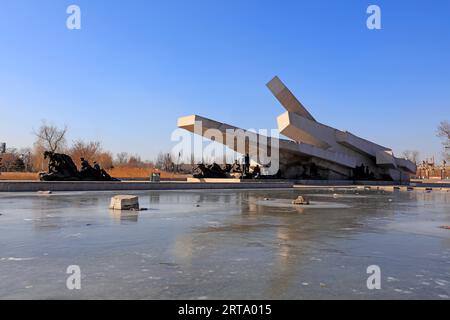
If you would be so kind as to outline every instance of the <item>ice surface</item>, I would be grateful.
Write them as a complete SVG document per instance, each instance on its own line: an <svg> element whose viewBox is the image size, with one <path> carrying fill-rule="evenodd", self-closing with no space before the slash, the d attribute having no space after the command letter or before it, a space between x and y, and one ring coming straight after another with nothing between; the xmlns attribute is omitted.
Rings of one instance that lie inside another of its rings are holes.
<svg viewBox="0 0 450 320"><path fill-rule="evenodd" d="M309 298L366 299L392 298L399 299L429 298L446 300L450 295L450 231L438 227L450 224L450 193L387 192L345 189L306 190L258 190L133 192L139 197L141 205L149 210L129 214L111 211L108 207L112 192L96 192L56 193L44 196L34 193L0 194L0 299L74 299L78 298L133 299L250 299L305 299ZM81 290L67 290L66 284L68 265L79 265L82 273ZM382 290L367 290L368 265L377 265L381 267ZM313 205L298 207L289 203L299 195L307 195Z"/></svg>

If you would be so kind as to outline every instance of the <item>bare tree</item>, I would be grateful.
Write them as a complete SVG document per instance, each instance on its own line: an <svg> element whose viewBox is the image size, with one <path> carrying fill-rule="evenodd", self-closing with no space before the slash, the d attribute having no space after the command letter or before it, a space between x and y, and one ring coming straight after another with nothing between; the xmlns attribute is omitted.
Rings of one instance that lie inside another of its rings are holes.
<svg viewBox="0 0 450 320"><path fill-rule="evenodd" d="M158 169L163 170L164 164L164 155L163 153L159 153L156 159L155 163L155 167Z"/></svg>
<svg viewBox="0 0 450 320"><path fill-rule="evenodd" d="M31 158L32 166L35 171L44 171L45 169L48 165L48 159L44 159L43 154L46 150L45 151L45 147L38 143L35 143L33 148L32 151Z"/></svg>
<svg viewBox="0 0 450 320"><path fill-rule="evenodd" d="M128 165L132 167L140 167L144 164L143 163L140 156L136 154L134 155L129 156L129 158L127 162Z"/></svg>
<svg viewBox="0 0 450 320"><path fill-rule="evenodd" d="M24 163L25 169L25 171L32 171L33 167L32 166L32 152L31 148L23 148L19 150L19 152L20 156Z"/></svg>
<svg viewBox="0 0 450 320"><path fill-rule="evenodd" d="M409 160L416 164L418 164L419 160L419 152L415 150L406 150L402 152L402 155L404 158Z"/></svg>
<svg viewBox="0 0 450 320"><path fill-rule="evenodd" d="M22 158L20 153L18 153L16 148L10 148L5 151L7 152L2 154L0 164L0 171L13 172L21 172L25 170L26 169L24 161Z"/></svg>
<svg viewBox="0 0 450 320"><path fill-rule="evenodd" d="M118 164L126 164L128 161L129 157L127 152L119 152L121 153L117 153L116 158L118 160L116 160Z"/></svg>
<svg viewBox="0 0 450 320"><path fill-rule="evenodd" d="M170 153L162 154L164 153L159 153L155 162L155 167L159 169L164 171L171 172L175 171L175 165L173 161L172 156Z"/></svg>
<svg viewBox="0 0 450 320"><path fill-rule="evenodd" d="M100 142L96 141L89 142L85 142L81 140L76 140L73 144L69 151L69 153L72 158L77 165L80 165L80 158L84 158L86 160L90 162L96 161L98 157L102 150Z"/></svg>
<svg viewBox="0 0 450 320"><path fill-rule="evenodd" d="M34 131L34 134L37 138L36 145L42 146L44 150L55 152L59 152L63 150L66 144L66 140L65 137L68 129L66 125L62 128L59 128L51 124L47 124L44 119L40 127L37 131Z"/></svg>
<svg viewBox="0 0 450 320"><path fill-rule="evenodd" d="M172 157L171 153L166 153L164 157L164 170L168 172L174 172L175 170L175 165L173 160Z"/></svg>
<svg viewBox="0 0 450 320"><path fill-rule="evenodd" d="M450 123L447 121L442 121L439 125L437 131L437 136L443 139L443 144L445 149L444 154L444 158L445 156L446 160L450 161Z"/></svg>
<svg viewBox="0 0 450 320"><path fill-rule="evenodd" d="M103 151L97 155L96 161L98 162L103 169L110 169L114 168L113 161L113 157L111 153Z"/></svg>

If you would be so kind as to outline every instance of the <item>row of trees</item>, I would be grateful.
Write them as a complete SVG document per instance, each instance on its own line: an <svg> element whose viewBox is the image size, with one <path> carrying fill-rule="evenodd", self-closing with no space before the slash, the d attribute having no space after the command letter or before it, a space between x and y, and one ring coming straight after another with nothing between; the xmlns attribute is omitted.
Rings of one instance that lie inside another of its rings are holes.
<svg viewBox="0 0 450 320"><path fill-rule="evenodd" d="M38 130L34 132L36 139L32 153L32 167L33 171L37 171L46 170L47 162L43 157L44 151L50 151L60 153L65 153L71 156L77 166L81 164L80 158L84 158L90 162L96 161L98 163L105 169L109 169L113 167L113 158L111 153L103 150L100 142L94 141L86 142L82 140L77 140L73 142L71 146L68 146L66 136L68 130L67 126L59 128L44 121Z"/></svg>
<svg viewBox="0 0 450 320"><path fill-rule="evenodd" d="M16 172L27 171L32 171L31 156L31 152L29 148L18 150L15 148L8 148L5 153L0 154L0 171L12 171Z"/></svg>
<svg viewBox="0 0 450 320"><path fill-rule="evenodd" d="M145 162L137 155L131 155L125 152L118 153L114 159L112 153L104 150L99 141L90 141L86 142L80 139L75 141L68 145L66 137L68 130L67 126L61 127L56 126L43 121L39 129L33 132L36 138L33 148L27 148L18 150L13 148L6 149L6 153L0 154L0 171L30 171L34 172L46 170L48 163L43 157L44 151L50 151L58 153L65 153L71 156L77 166L81 164L80 158L84 158L91 163L95 161L103 168L107 170L116 166L137 167L152 167L167 171L174 172L179 167L175 165L170 154L159 154L155 162Z"/></svg>
<svg viewBox="0 0 450 320"><path fill-rule="evenodd" d="M442 139L442 143L444 147L444 151L442 154L443 160L447 162L450 161L450 123L447 121L442 121L439 125L436 132L437 137L441 138ZM419 156L420 155L418 151L414 150L406 150L402 153L402 157L403 157L417 164L419 164L420 161Z"/></svg>
<svg viewBox="0 0 450 320"><path fill-rule="evenodd" d="M402 157L411 161L416 164L420 163L419 162L419 152L415 150L406 150L402 152Z"/></svg>
<svg viewBox="0 0 450 320"><path fill-rule="evenodd" d="M80 163L80 158L82 157L91 162L96 161L105 169L109 169L115 166L144 167L154 167L161 170L169 172L174 172L178 170L178 166L174 162L170 153L160 153L157 157L155 163L148 161L144 163L138 155L130 155L126 152L119 152L113 162L112 153L103 151L99 141L85 143L81 140L75 141L70 149L65 149L66 143L65 136L67 132L67 127L62 128L58 128L52 125L48 125L44 122L40 128L35 134L37 138L35 145L41 150L43 149L55 152L67 152L78 166Z"/></svg>
<svg viewBox="0 0 450 320"><path fill-rule="evenodd" d="M442 121L438 126L436 133L437 137L441 138L444 149L442 153L442 159L446 162L450 162L450 122L446 121ZM405 150L402 154L403 157L408 159L412 161L417 164L420 162L419 156L419 152L414 150Z"/></svg>
<svg viewBox="0 0 450 320"><path fill-rule="evenodd" d="M444 147L444 151L443 156L446 161L450 161L450 123L447 121L442 121L438 127L437 134L437 136L441 138L443 140L442 143Z"/></svg>

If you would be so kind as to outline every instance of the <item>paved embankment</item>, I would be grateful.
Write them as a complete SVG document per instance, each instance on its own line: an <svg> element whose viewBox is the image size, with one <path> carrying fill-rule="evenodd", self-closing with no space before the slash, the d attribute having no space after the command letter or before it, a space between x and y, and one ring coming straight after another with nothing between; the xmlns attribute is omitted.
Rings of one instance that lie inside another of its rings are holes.
<svg viewBox="0 0 450 320"><path fill-rule="evenodd" d="M372 181L333 181L303 180L291 181L279 180L245 181L237 182L229 180L231 182L186 182L164 181L160 182L136 181L95 182L89 181L53 182L29 181L0 181L0 192L24 192L47 191L106 191L149 190L191 190L214 189L259 189L298 188L346 188L350 187L355 188L365 188L373 190L377 190L393 191L397 190L404 191L413 191L450 190L450 183L412 183L408 185L397 185L392 182Z"/></svg>
<svg viewBox="0 0 450 320"><path fill-rule="evenodd" d="M201 183L179 182L143 182L131 181L109 182L74 181L64 182L18 181L0 181L0 192L23 192L46 191L91 191L146 190L186 190L209 189L262 189L285 188L292 188L294 183L289 181L285 182L258 181L234 183Z"/></svg>

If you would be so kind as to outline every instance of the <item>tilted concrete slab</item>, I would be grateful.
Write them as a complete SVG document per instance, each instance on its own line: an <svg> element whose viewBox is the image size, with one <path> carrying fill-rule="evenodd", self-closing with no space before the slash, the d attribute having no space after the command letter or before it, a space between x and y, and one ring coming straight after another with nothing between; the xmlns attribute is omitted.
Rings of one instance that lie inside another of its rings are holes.
<svg viewBox="0 0 450 320"><path fill-rule="evenodd" d="M308 112L308 111L292 93L283 83L276 75L271 81L267 83L267 86L272 93L286 110L297 114L306 118L310 120L315 121L314 117Z"/></svg>
<svg viewBox="0 0 450 320"><path fill-rule="evenodd" d="M299 143L299 147L298 148L300 153L305 154L316 157L320 159L326 160L349 168L355 168L357 164L357 159L351 156L342 153L331 151L325 150L315 146L303 143Z"/></svg>
<svg viewBox="0 0 450 320"><path fill-rule="evenodd" d="M220 122L196 115L189 115L191 116L180 117L177 122L177 126L191 132L195 132L194 131L195 122L200 122L202 125L202 135L207 130L215 129L226 134L226 130L236 130L240 129L240 128Z"/></svg>
<svg viewBox="0 0 450 320"><path fill-rule="evenodd" d="M280 155L286 152L302 156L315 157L341 165L346 167L353 168L356 166L356 159L343 153L328 151L307 143L296 143L296 142L283 139L277 139ZM243 139L248 134L254 134L243 129L203 117L196 115L187 116L179 118L178 122L178 126L193 133L200 134L200 130L202 135L209 129L216 129L217 133L221 133L223 143L236 152L241 152L238 148L236 141L227 141L228 139L226 132L227 129L239 130L237 136ZM253 148L246 146L245 153L249 153L249 156L256 161L257 155L253 152L262 147L270 147L271 145L270 138L257 134L256 134L258 145ZM197 129L196 133L195 124L196 122L201 125L202 130Z"/></svg>
<svg viewBox="0 0 450 320"><path fill-rule="evenodd" d="M376 153L380 151L391 151L391 149L382 146L371 142L365 139L356 136L350 133L333 128L315 121L310 120L291 112L285 112L277 118L278 128L281 133L295 141L310 144L325 149L332 147L337 150L337 144L342 145L366 156L376 157ZM345 148L340 148L341 150L345 150Z"/></svg>
<svg viewBox="0 0 450 320"><path fill-rule="evenodd" d="M278 128L281 133L295 141L309 144L325 149L329 148L330 146L325 140L323 136L323 126L317 122L310 120L295 113L287 111L281 115L277 118Z"/></svg>
<svg viewBox="0 0 450 320"><path fill-rule="evenodd" d="M346 146L349 148L362 153L368 156L376 157L377 152L384 151L393 151L390 149L374 143L367 140L354 135L352 133L345 131L336 130L336 140L337 142Z"/></svg>
<svg viewBox="0 0 450 320"><path fill-rule="evenodd" d="M416 174L417 170L417 165L412 162L406 159L399 158L395 158L395 160L397 164L398 167L400 167L413 174Z"/></svg>
<svg viewBox="0 0 450 320"><path fill-rule="evenodd" d="M249 156L254 159L257 157L258 148L267 147L271 147L271 139L266 136L260 135L254 132L246 130L230 125L196 115L190 115L178 119L178 127L199 135L211 140L211 137L214 136L214 140L223 144L230 148L231 150L242 153L249 153ZM240 145L237 141L247 141L244 146ZM257 144L250 144L253 140ZM277 139L277 141L282 141Z"/></svg>
<svg viewBox="0 0 450 320"><path fill-rule="evenodd" d="M411 161L406 159L398 158L394 157L392 151L381 151L377 153L376 160L377 165L389 168L393 168L395 169L399 167L408 172L414 174L417 172L417 166Z"/></svg>
<svg viewBox="0 0 450 320"><path fill-rule="evenodd" d="M386 167L391 168L397 168L397 165L394 157L392 153L393 152L385 151L380 151L376 153L376 163L377 165Z"/></svg>

